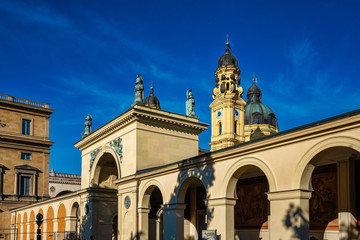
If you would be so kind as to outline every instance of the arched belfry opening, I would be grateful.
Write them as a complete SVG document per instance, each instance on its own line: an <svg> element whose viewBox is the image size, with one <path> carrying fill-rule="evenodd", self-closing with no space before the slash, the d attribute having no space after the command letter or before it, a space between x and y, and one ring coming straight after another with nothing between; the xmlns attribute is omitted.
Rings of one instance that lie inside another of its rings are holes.
<svg viewBox="0 0 360 240"><path fill-rule="evenodd" d="M269 192L269 183L267 178L263 171L258 167L250 165L242 166L234 172L228 184L227 191L228 198L236 199L232 214L230 211L229 215L234 215L234 233L235 239L269 239L268 223L270 215L270 205L266 193Z"/></svg>
<svg viewBox="0 0 360 240"><path fill-rule="evenodd" d="M116 187L113 181L117 179L120 175L118 170L117 161L113 155L109 153L106 152L102 155L101 155L95 167L95 170L93 180L93 186L96 186L101 188L105 188L116 189Z"/></svg>
<svg viewBox="0 0 360 240"><path fill-rule="evenodd" d="M308 190L312 191L308 206L309 218L309 236L318 239L334 239L338 237L341 239L354 239L359 236L360 223L360 155L358 151L349 147L338 146L325 149L317 153L308 163L307 168L313 169L308 174L304 174L302 181L306 181L308 185ZM302 209L305 211L308 209Z"/></svg>

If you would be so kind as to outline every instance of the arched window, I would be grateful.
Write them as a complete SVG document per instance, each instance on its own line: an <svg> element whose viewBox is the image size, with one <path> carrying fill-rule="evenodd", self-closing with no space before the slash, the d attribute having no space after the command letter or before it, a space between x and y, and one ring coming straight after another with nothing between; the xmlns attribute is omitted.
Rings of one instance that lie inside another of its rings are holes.
<svg viewBox="0 0 360 240"><path fill-rule="evenodd" d="M234 133L237 134L237 121L235 119L234 124Z"/></svg>
<svg viewBox="0 0 360 240"><path fill-rule="evenodd" d="M222 133L222 124L223 123L219 122L219 135L223 134Z"/></svg>
<svg viewBox="0 0 360 240"><path fill-rule="evenodd" d="M276 116L272 113L268 115L268 124L272 125L276 127L277 125L277 121Z"/></svg>
<svg viewBox="0 0 360 240"><path fill-rule="evenodd" d="M255 114L254 112L252 116L253 120L252 118L252 124L260 124L261 122L261 114L257 112Z"/></svg>

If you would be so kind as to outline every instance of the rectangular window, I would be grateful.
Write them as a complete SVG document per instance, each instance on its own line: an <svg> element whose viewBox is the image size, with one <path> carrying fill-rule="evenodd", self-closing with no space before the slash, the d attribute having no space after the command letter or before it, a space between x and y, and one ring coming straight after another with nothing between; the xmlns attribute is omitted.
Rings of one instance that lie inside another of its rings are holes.
<svg viewBox="0 0 360 240"><path fill-rule="evenodd" d="M21 159L26 160L31 160L31 154L29 153L21 153Z"/></svg>
<svg viewBox="0 0 360 240"><path fill-rule="evenodd" d="M31 131L31 121L32 120L22 119L22 134L26 135L30 135Z"/></svg>
<svg viewBox="0 0 360 240"><path fill-rule="evenodd" d="M30 183L31 177L27 176L21 176L20 182L21 180L20 191L20 195L30 195Z"/></svg>

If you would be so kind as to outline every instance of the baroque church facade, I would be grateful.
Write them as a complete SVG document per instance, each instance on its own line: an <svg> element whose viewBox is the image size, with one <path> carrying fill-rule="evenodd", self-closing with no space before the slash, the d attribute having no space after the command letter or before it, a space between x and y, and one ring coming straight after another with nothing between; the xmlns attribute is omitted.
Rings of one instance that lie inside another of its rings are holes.
<svg viewBox="0 0 360 240"><path fill-rule="evenodd" d="M195 114L192 93L188 90L187 115L182 115L162 110L152 87L149 97L144 99L142 78L139 74L136 82L134 104L126 111L98 129L91 131L91 117L87 119L85 135L75 145L82 153L81 187L79 191L11 210L11 226L19 239L34 239L35 215L41 213L44 217L42 228L43 239L82 238L131 240L136 239L169 240L211 239L210 234L216 234L219 239L355 239L359 237L360 203L360 111L357 110L285 131L279 132L275 112L261 101L262 91L255 83L248 89L245 102L237 59L230 51L228 43L224 55L220 57L215 75L215 85L212 93L213 101L210 105L211 113L211 152L199 154L198 135L209 126L200 122Z"/></svg>

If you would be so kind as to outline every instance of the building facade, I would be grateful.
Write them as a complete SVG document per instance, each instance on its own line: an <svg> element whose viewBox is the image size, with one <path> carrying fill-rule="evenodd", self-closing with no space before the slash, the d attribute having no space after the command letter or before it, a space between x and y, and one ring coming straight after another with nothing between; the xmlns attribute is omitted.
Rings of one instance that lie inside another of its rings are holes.
<svg viewBox="0 0 360 240"><path fill-rule="evenodd" d="M49 180L49 162L50 146L54 145L49 139L49 119L54 110L49 109L49 104L41 103L5 95L0 95L0 118L1 122L0 133L0 234L5 234L6 230L10 228L10 214L9 209L15 208L49 198L48 184Z"/></svg>
<svg viewBox="0 0 360 240"><path fill-rule="evenodd" d="M58 173L53 169L52 169L49 174L49 194L51 198L56 197L74 192L78 191L81 187L81 175L71 174L62 173Z"/></svg>
<svg viewBox="0 0 360 240"><path fill-rule="evenodd" d="M135 88L135 100L132 107L100 128L88 134L75 144L82 154L81 190L76 192L15 209L11 213L12 228L17 230L20 239L32 239L31 231L35 229L34 216L41 212L45 219L42 226L44 239L79 235L83 238L130 240L134 239L169 240L190 240L201 239L203 230L214 231L222 240L245 239L331 239L359 239L360 199L360 110L347 113L278 133L277 119L275 113L261 101L261 91L255 81L246 94L248 102L243 101L243 90L240 84L240 70L235 56L230 53L230 47L228 43L225 53L219 60L215 76L215 87L212 94L214 99L210 106L212 136L210 145L212 151L199 154L198 135L208 127L192 115L186 116L161 110L159 101L152 91L148 99L143 97L143 79L139 74Z"/></svg>

